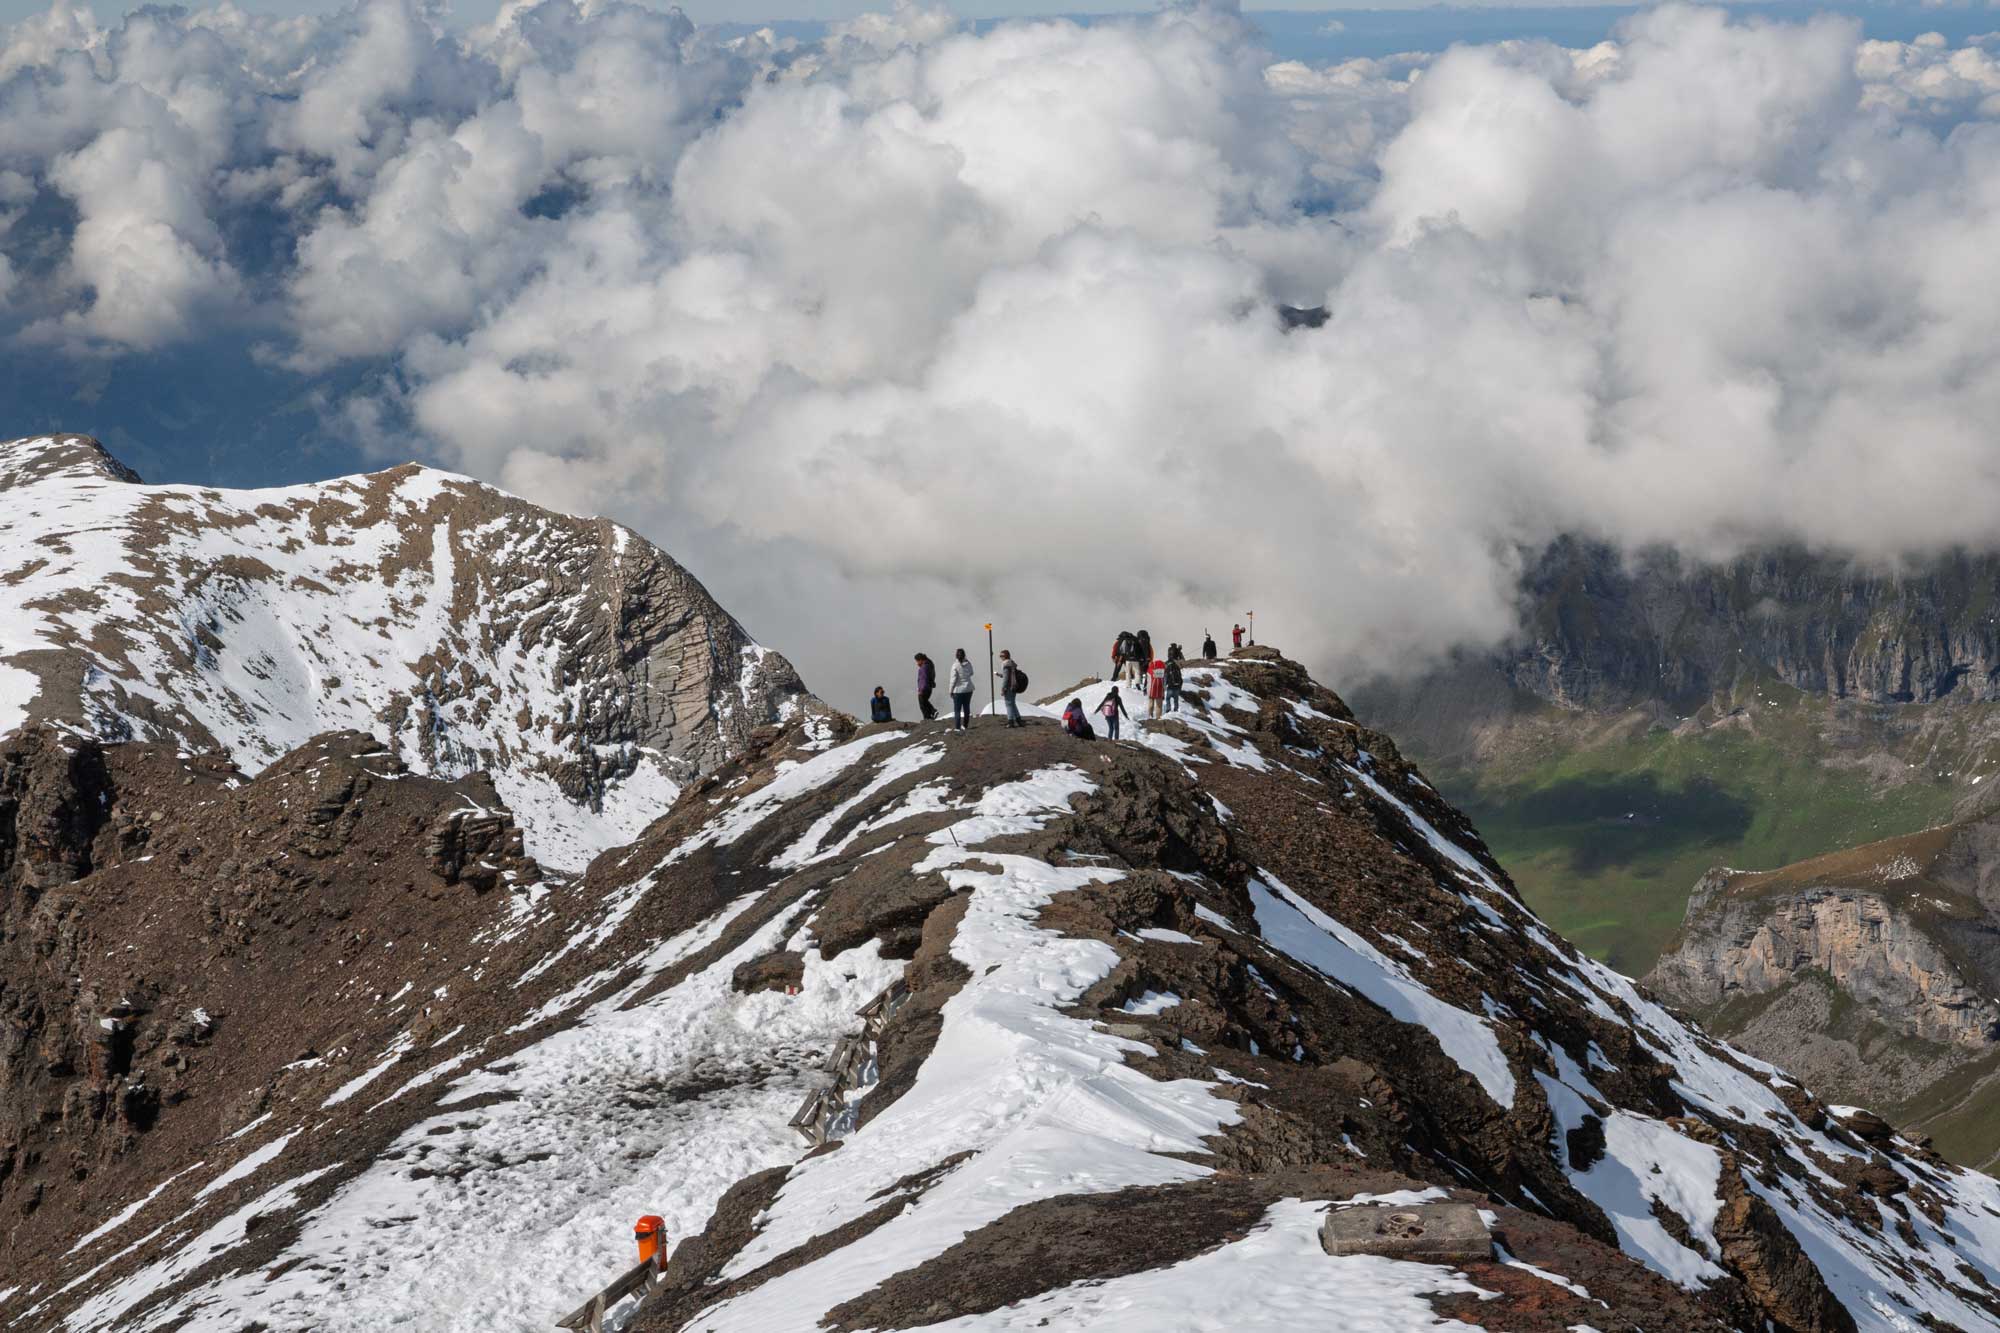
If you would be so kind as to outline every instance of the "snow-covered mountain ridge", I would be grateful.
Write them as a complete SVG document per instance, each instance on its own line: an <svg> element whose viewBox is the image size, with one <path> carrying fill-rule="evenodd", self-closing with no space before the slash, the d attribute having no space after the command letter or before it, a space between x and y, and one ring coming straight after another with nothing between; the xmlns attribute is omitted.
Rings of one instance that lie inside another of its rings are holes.
<svg viewBox="0 0 2000 1333"><path fill-rule="evenodd" d="M594 853L629 840L667 806L687 778L720 762L755 728L790 717L810 699L789 663L759 646L675 561L616 524L557 515L464 478L417 466L266 492L145 485L90 438L58 435L0 443L0 732L27 720L52 721L104 739L165 739L190 749L220 748L253 773L321 732L349 729L380 734L414 769L446 777L488 771L545 864L580 869Z"/></svg>
<svg viewBox="0 0 2000 1333"><path fill-rule="evenodd" d="M2000 1182L1954 1167L1862 1111L1824 1106L1784 1073L1707 1038L1536 922L1468 822L1333 693L1267 648L1188 667L1188 708L1115 744L1072 740L1053 724L1065 690L1020 729L854 724L810 709L745 737L641 832L575 876L539 877L495 778L437 776L362 728L310 739L250 773L164 738L118 742L33 723L0 738L0 1282L0 1325L27 1330L544 1329L629 1264L633 1218L661 1214L675 1245L664 1288L613 1321L627 1329L1102 1328L1115 1329L2000 1330ZM1498 1244L1492 1259L1453 1266L1324 1253L1315 1233L1328 1208L1444 1196L1484 1209ZM787 1125L846 1039L865 1053L826 1110L827 1143L808 1151ZM856 1012L895 987L902 1002L872 1031Z"/></svg>

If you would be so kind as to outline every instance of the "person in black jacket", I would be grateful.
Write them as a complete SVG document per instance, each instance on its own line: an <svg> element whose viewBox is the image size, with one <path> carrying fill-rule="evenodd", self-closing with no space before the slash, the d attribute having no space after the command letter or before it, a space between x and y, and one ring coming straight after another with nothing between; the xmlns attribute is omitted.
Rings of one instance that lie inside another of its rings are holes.
<svg viewBox="0 0 2000 1333"><path fill-rule="evenodd" d="M1022 727L1026 725L1019 714L1016 697L1025 684L1024 675L1013 660L1008 650L1000 650L998 657L999 689L1007 714L1006 727Z"/></svg>
<svg viewBox="0 0 2000 1333"><path fill-rule="evenodd" d="M1164 710L1168 712L1180 712L1180 697L1182 685L1182 661L1178 655L1170 655L1164 665L1164 687L1165 693Z"/></svg>
<svg viewBox="0 0 2000 1333"><path fill-rule="evenodd" d="M915 655L917 683L917 698L922 718L927 721L935 719L939 712L931 702L931 696L936 684L936 667L928 655L918 651Z"/></svg>
<svg viewBox="0 0 2000 1333"><path fill-rule="evenodd" d="M871 722L880 723L893 721L891 702L883 686L877 685L870 700Z"/></svg>
<svg viewBox="0 0 2000 1333"><path fill-rule="evenodd" d="M1205 630L1202 648L1202 655L1204 659L1211 660L1215 659L1217 655L1217 645L1211 634Z"/></svg>

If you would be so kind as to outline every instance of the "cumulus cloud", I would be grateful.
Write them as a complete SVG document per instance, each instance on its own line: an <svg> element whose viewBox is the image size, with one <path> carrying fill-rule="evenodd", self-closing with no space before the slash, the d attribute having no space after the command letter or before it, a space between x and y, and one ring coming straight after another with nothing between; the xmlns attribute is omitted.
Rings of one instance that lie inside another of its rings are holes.
<svg viewBox="0 0 2000 1333"><path fill-rule="evenodd" d="M365 0L330 19L274 20L236 10L142 11L110 30L63 6L10 32L0 50L0 308L15 339L60 340L70 356L141 356L224 321L260 342L255 374L345 377L326 414L383 454L420 454L561 506L623 517L686 559L757 629L843 698L921 646L944 652L991 618L1047 673L1087 664L1122 623L1189 641L1253 608L1273 638L1335 671L1374 670L1510 632L1518 562L1563 532L1718 555L1781 539L1883 559L1997 539L2000 395L2000 84L1992 43L1866 42L1845 19L1776 24L1678 6L1635 15L1614 40L1584 51L1523 42L1321 66L1273 61L1233 7L1207 3L1099 25L1039 20L971 31L939 8L904 4L805 44L763 33L724 42L673 13L615 0L514 0L490 27L455 35L415 0ZM1325 306L1324 324L1288 330L1280 306Z"/></svg>

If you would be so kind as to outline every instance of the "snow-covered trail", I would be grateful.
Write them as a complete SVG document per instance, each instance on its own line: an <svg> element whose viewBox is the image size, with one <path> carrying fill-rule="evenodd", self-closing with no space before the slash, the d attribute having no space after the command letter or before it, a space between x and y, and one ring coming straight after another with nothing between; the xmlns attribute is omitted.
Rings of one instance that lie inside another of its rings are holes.
<svg viewBox="0 0 2000 1333"><path fill-rule="evenodd" d="M632 1219L658 1213L674 1240L699 1232L722 1193L747 1174L794 1161L803 1149L788 1124L829 1048L860 1026L854 1013L902 972L872 941L826 962L808 945L799 993L739 993L730 984L737 965L799 940L806 902L792 902L701 970L635 1003L660 976L719 941L732 921L793 892L781 877L639 955L640 969L618 961L528 1018L547 1017L624 978L553 1034L497 1061L466 1065L462 1056L410 1068L354 1094L386 1103L441 1075L445 1091L434 1113L404 1131L375 1162L301 1219L299 1236L273 1263L207 1283L134 1316L130 1312L212 1256L200 1241L169 1249L96 1293L62 1322L71 1333L181 1326L223 1332L254 1322L273 1330L493 1330L538 1330L629 1265ZM882 738L871 738L813 757L709 827L735 837L854 768ZM281 1178L293 1133L249 1167ZM896 772L920 773L922 765L906 751L889 761ZM303 1183L292 1179L265 1193L273 1200Z"/></svg>
<svg viewBox="0 0 2000 1333"><path fill-rule="evenodd" d="M629 1264L629 1230L635 1216L659 1213L675 1238L698 1232L723 1191L747 1174L796 1159L800 1146L787 1124L827 1047L854 1028L853 1012L899 971L867 949L851 950L830 966L811 954L800 995L733 993L728 980L738 962L781 945L797 915L788 912L685 982L631 1008L621 1008L634 986L595 1004L582 1022L509 1057L504 1065L459 1076L434 1115L403 1133L381 1159L310 1215L284 1257L298 1261L273 1280L256 1270L198 1289L147 1314L144 1328L186 1317L190 1329L235 1330L253 1319L273 1329L387 1330L410 1325L441 1330L535 1330ZM121 1311L158 1284L164 1262L141 1269L76 1312L65 1326L74 1330L122 1328Z"/></svg>
<svg viewBox="0 0 2000 1333"><path fill-rule="evenodd" d="M1036 1199L1079 1190L1106 1191L1199 1178L1208 1169L1165 1153L1203 1154L1203 1140L1236 1118L1234 1103L1210 1097L1203 1082L1159 1082L1123 1063L1134 1043L1059 1012L1117 963L1117 953L1101 942L1072 938L1033 924L1035 914L1058 893L1118 874L1104 869L1055 866L1031 857L985 849L994 839L1034 831L1094 785L1077 770L1060 767L987 790L965 819L926 837L933 850L916 869L939 872L970 898L951 950L972 975L945 1007L943 1029L913 1088L847 1140L841 1152L801 1163L771 1206L764 1226L727 1272L742 1275L863 1215L898 1182L962 1152L972 1155L909 1208L859 1242L777 1278L703 1315L702 1326L712 1330L813 1329L823 1311L943 1252L967 1234Z"/></svg>

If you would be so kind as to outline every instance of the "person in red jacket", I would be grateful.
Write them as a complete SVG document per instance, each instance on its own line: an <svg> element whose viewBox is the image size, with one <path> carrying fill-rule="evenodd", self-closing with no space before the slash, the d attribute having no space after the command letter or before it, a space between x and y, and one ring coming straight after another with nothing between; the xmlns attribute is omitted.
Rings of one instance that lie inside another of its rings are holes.
<svg viewBox="0 0 2000 1333"><path fill-rule="evenodd" d="M1244 640L1244 628L1240 623L1232 626L1232 645L1234 649L1242 649Z"/></svg>
<svg viewBox="0 0 2000 1333"><path fill-rule="evenodd" d="M1163 716L1163 703L1165 695L1165 665L1163 661L1155 659L1152 663L1147 676L1146 688L1148 700L1149 719L1156 720Z"/></svg>

